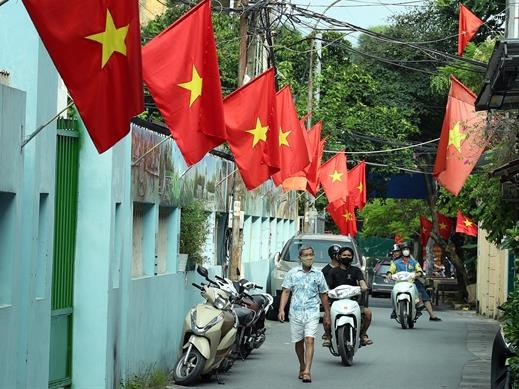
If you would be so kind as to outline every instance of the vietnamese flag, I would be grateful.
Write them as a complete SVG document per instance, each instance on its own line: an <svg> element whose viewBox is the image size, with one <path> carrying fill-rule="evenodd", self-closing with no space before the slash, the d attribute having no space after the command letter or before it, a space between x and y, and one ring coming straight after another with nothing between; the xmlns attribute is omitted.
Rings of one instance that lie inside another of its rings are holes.
<svg viewBox="0 0 519 389"><path fill-rule="evenodd" d="M22 0L46 48L70 94L97 150L101 153L109 149L129 132L131 118L144 111L143 98L139 13L138 2L118 1L94 1L79 0L75 1L57 0Z"/></svg>
<svg viewBox="0 0 519 389"><path fill-rule="evenodd" d="M305 173L307 180L307 185L306 190L315 197L316 196L320 186L320 173L322 157L326 140L321 139L322 123L321 121L316 123L308 133L309 145L309 149L312 155L310 165L305 169Z"/></svg>
<svg viewBox="0 0 519 389"><path fill-rule="evenodd" d="M227 129L227 141L230 147L243 180L247 189L252 190L261 184L278 171L280 166L279 155L279 134L276 115L276 104L274 70L271 68L238 89L224 99L224 105L225 121Z"/></svg>
<svg viewBox="0 0 519 389"><path fill-rule="evenodd" d="M474 14L466 7L462 4L460 4L459 15L458 43L458 54L460 57L463 53L465 48L484 22Z"/></svg>
<svg viewBox="0 0 519 389"><path fill-rule="evenodd" d="M349 200L339 200L335 202L329 203L326 209L335 223L338 227L342 235L349 235L353 237L357 234L357 230L355 213L353 205Z"/></svg>
<svg viewBox="0 0 519 389"><path fill-rule="evenodd" d="M426 246L428 241L429 240L433 225L431 221L426 218L426 217L421 215L419 218L420 220L420 242L422 246Z"/></svg>
<svg viewBox="0 0 519 389"><path fill-rule="evenodd" d="M445 240L448 240L450 236L452 230L453 224L453 220L450 218L439 212L437 212L438 230L440 237Z"/></svg>
<svg viewBox="0 0 519 389"><path fill-rule="evenodd" d="M276 185L281 185L284 179L288 178L302 170L308 166L310 162L306 140L301 127L294 104L292 94L289 87L285 85L276 95L276 100L277 122L279 130L279 139L278 143L280 156L280 171L272 176L273 180Z"/></svg>
<svg viewBox="0 0 519 389"><path fill-rule="evenodd" d="M225 142L225 127L220 79L216 48L212 25L210 1L204 0L193 8L144 46L143 51L143 65L144 79L187 164L192 165L198 162L213 148Z"/></svg>
<svg viewBox="0 0 519 389"><path fill-rule="evenodd" d="M361 161L361 162L348 172L349 195L352 200L352 204L353 206L362 210L365 205L367 201L366 194L367 189L366 184L365 161Z"/></svg>
<svg viewBox="0 0 519 389"><path fill-rule="evenodd" d="M466 216L460 211L458 209L457 215L456 232L461 233L467 235L476 237L478 233L478 229L477 225L473 220Z"/></svg>
<svg viewBox="0 0 519 389"><path fill-rule="evenodd" d="M437 181L451 193L457 196L480 157L486 145L483 132L485 124L485 114L477 113L474 106L476 95L462 84L455 78L451 76L451 85L439 143L433 173Z"/></svg>
<svg viewBox="0 0 519 389"><path fill-rule="evenodd" d="M347 169L346 166L346 156L343 150L337 154L321 166L319 173L320 182L323 188L330 204L338 200L346 200L348 193Z"/></svg>

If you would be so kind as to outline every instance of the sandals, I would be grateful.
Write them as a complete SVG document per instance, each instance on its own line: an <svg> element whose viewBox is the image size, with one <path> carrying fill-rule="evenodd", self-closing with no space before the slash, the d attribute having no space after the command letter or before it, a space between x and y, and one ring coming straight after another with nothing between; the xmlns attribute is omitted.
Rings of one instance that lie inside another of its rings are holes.
<svg viewBox="0 0 519 389"><path fill-rule="evenodd" d="M302 378L302 382L305 383L310 383L312 382L311 375L310 373L303 373Z"/></svg>
<svg viewBox="0 0 519 389"><path fill-rule="evenodd" d="M300 371L298 377L298 379L302 380L303 379L304 371Z"/></svg>
<svg viewBox="0 0 519 389"><path fill-rule="evenodd" d="M364 335L361 339L360 343L362 347L363 346L372 345L373 343L373 341L366 335Z"/></svg>

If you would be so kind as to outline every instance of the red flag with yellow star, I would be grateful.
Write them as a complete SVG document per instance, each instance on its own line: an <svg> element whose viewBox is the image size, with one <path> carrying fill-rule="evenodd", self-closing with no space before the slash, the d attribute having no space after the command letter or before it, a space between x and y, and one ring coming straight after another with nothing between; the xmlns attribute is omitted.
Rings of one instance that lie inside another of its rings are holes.
<svg viewBox="0 0 519 389"><path fill-rule="evenodd" d="M137 2L106 1L22 0L44 44L71 96L97 150L101 153L109 149L129 132L131 118L144 111L142 81L139 11Z"/></svg>
<svg viewBox="0 0 519 389"><path fill-rule="evenodd" d="M432 229L433 226L432 221L428 220L426 217L421 215L419 218L420 220L420 242L422 246L426 246L428 241L429 240Z"/></svg>
<svg viewBox="0 0 519 389"><path fill-rule="evenodd" d="M437 212L438 230L440 237L445 240L448 240L450 236L453 226L453 220L450 218L439 212Z"/></svg>
<svg viewBox="0 0 519 389"><path fill-rule="evenodd" d="M474 14L466 7L462 4L460 4L459 15L459 22L458 45L458 54L460 57L463 53L466 46L484 23L481 19L480 19Z"/></svg>
<svg viewBox="0 0 519 389"><path fill-rule="evenodd" d="M320 182L330 203L334 202L341 199L344 200L348 197L348 183L347 179L346 156L343 150L337 154L321 166L319 173Z"/></svg>
<svg viewBox="0 0 519 389"><path fill-rule="evenodd" d="M367 189L366 184L365 161L361 161L361 162L348 172L349 195L352 201L353 206L362 210L365 205L367 201L366 193Z"/></svg>
<svg viewBox="0 0 519 389"><path fill-rule="evenodd" d="M143 51L143 67L144 79L187 164L191 165L197 163L213 148L225 142L225 126L217 55L212 25L210 1L204 0L144 46Z"/></svg>
<svg viewBox="0 0 519 389"><path fill-rule="evenodd" d="M275 184L278 185L282 184L284 179L288 178L302 170L308 166L310 161L307 144L295 107L290 87L286 86L276 94L276 100L277 120L279 132L280 171L272 177Z"/></svg>
<svg viewBox="0 0 519 389"><path fill-rule="evenodd" d="M485 114L476 112L474 105L477 96L455 78L451 76L451 85L439 143L433 173L437 181L451 193L457 196L485 148L486 144L484 137Z"/></svg>
<svg viewBox="0 0 519 389"><path fill-rule="evenodd" d="M279 134L276 115L276 104L274 70L271 68L238 89L224 99L225 122L227 129L227 141L230 147L246 187L250 190L256 188L279 170Z"/></svg>
<svg viewBox="0 0 519 389"><path fill-rule="evenodd" d="M457 233L461 233L467 235L476 237L478 233L478 229L477 225L473 220L466 216L460 211L458 209L457 216L456 231Z"/></svg>
<svg viewBox="0 0 519 389"><path fill-rule="evenodd" d="M342 235L349 235L353 237L357 234L357 230L355 213L353 205L349 200L339 200L335 202L329 203L326 209L335 223L338 227Z"/></svg>

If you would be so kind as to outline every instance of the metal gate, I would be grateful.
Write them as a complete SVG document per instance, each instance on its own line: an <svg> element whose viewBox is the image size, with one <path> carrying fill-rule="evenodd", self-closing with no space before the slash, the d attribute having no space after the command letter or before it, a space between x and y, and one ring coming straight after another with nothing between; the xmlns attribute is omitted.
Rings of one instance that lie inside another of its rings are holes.
<svg viewBox="0 0 519 389"><path fill-rule="evenodd" d="M49 388L65 387L71 385L72 367L72 334L73 300L73 283L76 233L79 151L79 140L78 121L74 119L66 119L60 118L57 123L56 178L54 244L51 301L51 324L49 370Z"/></svg>

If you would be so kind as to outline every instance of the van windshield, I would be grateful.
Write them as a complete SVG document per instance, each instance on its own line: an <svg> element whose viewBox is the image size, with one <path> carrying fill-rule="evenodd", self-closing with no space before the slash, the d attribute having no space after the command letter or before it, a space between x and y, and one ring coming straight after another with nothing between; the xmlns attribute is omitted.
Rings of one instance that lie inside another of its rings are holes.
<svg viewBox="0 0 519 389"><path fill-rule="evenodd" d="M352 244L349 242L340 241L324 240L314 240L296 239L292 241L287 250L284 251L281 259L285 261L291 262L295 262L299 261L299 250L303 247L313 247L315 254L315 263L328 263L330 260L328 253L328 248L333 245L336 244L342 247L348 247L352 248ZM354 264L358 262L358 258L355 258Z"/></svg>

